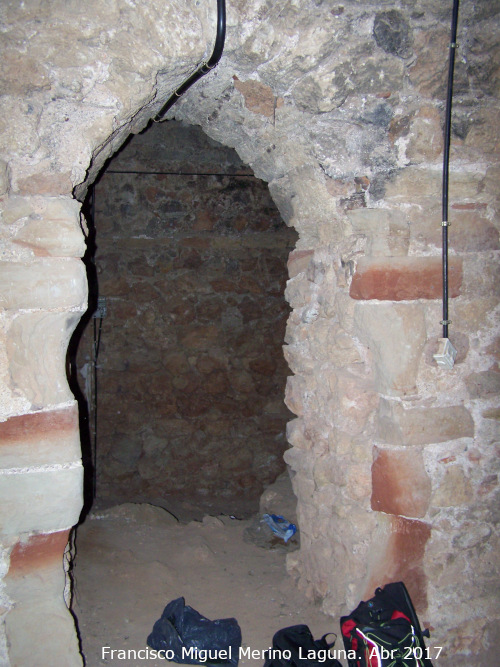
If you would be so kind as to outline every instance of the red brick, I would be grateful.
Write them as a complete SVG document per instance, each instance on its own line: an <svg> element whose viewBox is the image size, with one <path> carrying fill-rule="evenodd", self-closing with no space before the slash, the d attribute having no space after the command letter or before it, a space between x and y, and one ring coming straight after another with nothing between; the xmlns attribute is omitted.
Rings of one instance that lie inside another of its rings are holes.
<svg viewBox="0 0 500 667"><path fill-rule="evenodd" d="M425 470L421 451L413 448L409 450L391 450L374 447L374 458L372 466L372 490L371 505L372 509L390 514L418 518L423 517L426 513L430 501L431 489L431 482Z"/></svg>
<svg viewBox="0 0 500 667"><path fill-rule="evenodd" d="M368 300L372 299L393 301L423 299L437 299L442 297L442 262L440 257L418 257L376 258L364 257L359 260L350 288L350 295L353 299ZM462 262L460 258L452 257L449 261L449 297L456 297L460 295L460 288L462 281Z"/></svg>
<svg viewBox="0 0 500 667"><path fill-rule="evenodd" d="M70 435L78 428L78 410L76 406L71 407L58 410L28 414L12 417L4 422L0 422L0 446L17 442L36 441L43 435L45 437L50 434L59 436Z"/></svg>
<svg viewBox="0 0 500 667"><path fill-rule="evenodd" d="M401 517L391 517L390 532L377 564L373 567L365 593L364 599L371 597L376 587L383 586L387 583L397 581L403 581L407 587L411 598L417 612L422 613L427 609L427 578L424 572L423 562L426 545L431 535L431 527L426 523Z"/></svg>
<svg viewBox="0 0 500 667"><path fill-rule="evenodd" d="M28 573L32 571L52 564L57 561L62 561L63 556L69 537L70 530L65 530L54 533L35 535L30 537L26 542L18 542L14 547L11 553L10 560L9 575L20 576Z"/></svg>
<svg viewBox="0 0 500 667"><path fill-rule="evenodd" d="M483 210L487 208L487 203L471 202L469 203L463 203L459 204L459 203L452 204L451 208L457 210L464 210L468 211L473 210Z"/></svg>
<svg viewBox="0 0 500 667"><path fill-rule="evenodd" d="M75 404L67 408L23 415L12 417L4 422L0 422L0 468L12 468L51 463L59 463L72 461L80 458L81 450L78 419L78 408Z"/></svg>
<svg viewBox="0 0 500 667"><path fill-rule="evenodd" d="M244 82L239 80L235 75L233 77L235 88L242 94L245 100L245 106L254 113L260 114L269 117L273 116L275 108L275 98L271 88L257 81L249 80Z"/></svg>
<svg viewBox="0 0 500 667"><path fill-rule="evenodd" d="M42 172L44 173L33 174L26 178L18 180L18 194L25 195L34 195L41 194L53 196L64 195L72 195L73 185L71 172L58 173L54 173Z"/></svg>

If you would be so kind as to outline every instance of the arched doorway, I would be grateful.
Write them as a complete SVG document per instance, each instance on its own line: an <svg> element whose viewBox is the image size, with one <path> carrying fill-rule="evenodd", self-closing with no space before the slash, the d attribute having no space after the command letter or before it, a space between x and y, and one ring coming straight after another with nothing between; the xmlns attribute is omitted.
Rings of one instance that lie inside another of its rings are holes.
<svg viewBox="0 0 500 667"><path fill-rule="evenodd" d="M94 495L100 506L127 501L155 502L173 511L181 502L198 514L218 510L241 516L256 512L261 491L284 470L285 428L291 416L283 401L288 370L282 352L288 309L283 295L287 278L286 261L296 242L296 233L284 225L264 182L257 180L233 150L209 139L198 128L173 121L154 125L135 137L110 161L92 190L94 256L89 263L97 282L92 287L92 316L79 344L79 382L87 398L92 453L89 464L97 464Z"/></svg>

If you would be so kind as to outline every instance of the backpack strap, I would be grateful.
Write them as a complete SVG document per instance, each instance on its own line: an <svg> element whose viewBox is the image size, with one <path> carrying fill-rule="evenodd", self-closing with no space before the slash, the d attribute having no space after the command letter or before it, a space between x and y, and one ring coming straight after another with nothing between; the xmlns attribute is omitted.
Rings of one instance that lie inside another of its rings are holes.
<svg viewBox="0 0 500 667"><path fill-rule="evenodd" d="M333 648L336 642L337 638L337 634L332 632L331 632L324 634L320 639L315 641L315 644L318 644L318 647L321 648L329 649ZM325 641L327 637L331 636L332 634L334 638L333 641L329 642Z"/></svg>

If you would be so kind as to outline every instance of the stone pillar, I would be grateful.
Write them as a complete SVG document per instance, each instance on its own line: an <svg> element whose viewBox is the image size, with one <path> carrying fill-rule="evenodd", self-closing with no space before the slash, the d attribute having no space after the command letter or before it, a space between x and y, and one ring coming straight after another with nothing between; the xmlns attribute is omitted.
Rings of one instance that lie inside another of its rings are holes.
<svg viewBox="0 0 500 667"><path fill-rule="evenodd" d="M4 252L0 264L1 347L0 374L0 570L4 580L0 583L0 613L2 621L0 636L0 664L13 665L82 665L73 619L68 609L68 585L64 557L71 528L78 520L82 505L83 470L81 460L77 405L67 383L66 356L69 339L87 304L87 284L85 268L81 260L85 245L79 222L79 203L67 197L5 196L0 201L3 217L0 232Z"/></svg>

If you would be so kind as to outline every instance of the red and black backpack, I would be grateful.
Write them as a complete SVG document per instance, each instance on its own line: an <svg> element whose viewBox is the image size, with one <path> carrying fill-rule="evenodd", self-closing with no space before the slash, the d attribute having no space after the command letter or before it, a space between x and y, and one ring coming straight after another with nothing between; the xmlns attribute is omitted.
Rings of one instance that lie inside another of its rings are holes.
<svg viewBox="0 0 500 667"><path fill-rule="evenodd" d="M350 615L342 617L340 621L341 631L347 655L349 667L432 667L429 650L424 644L424 636L429 637L428 629L422 632L413 604L403 582L388 583L382 588L377 588L374 597L366 602L362 601Z"/></svg>

